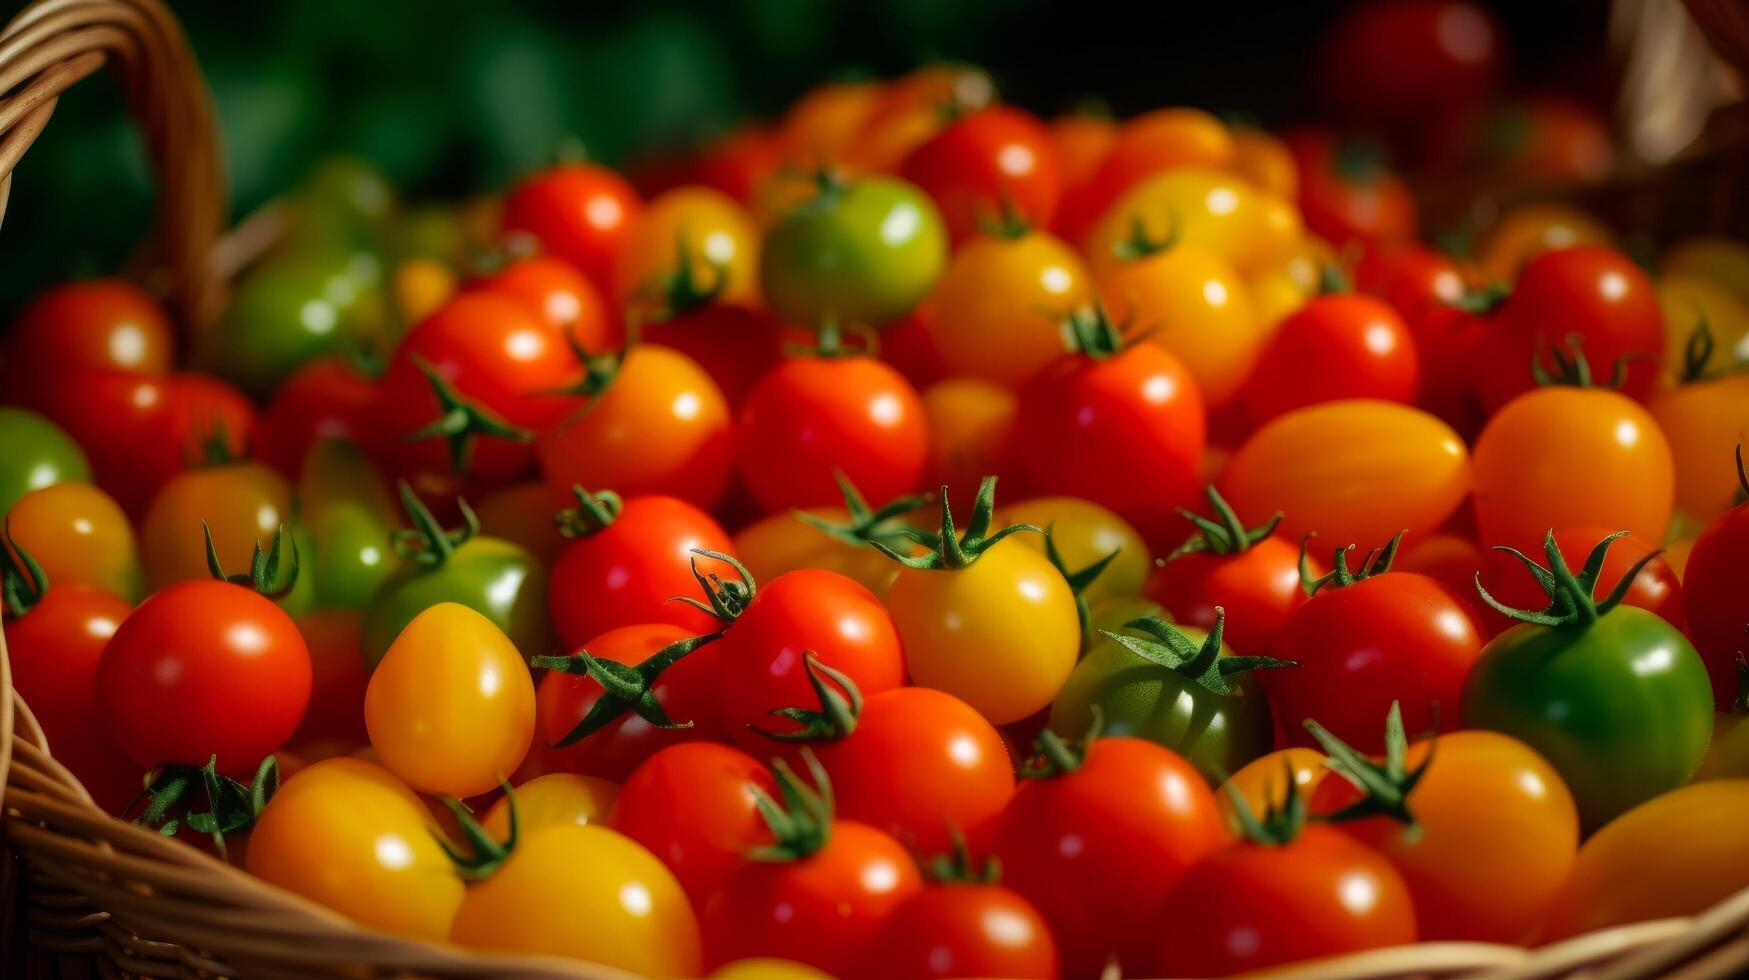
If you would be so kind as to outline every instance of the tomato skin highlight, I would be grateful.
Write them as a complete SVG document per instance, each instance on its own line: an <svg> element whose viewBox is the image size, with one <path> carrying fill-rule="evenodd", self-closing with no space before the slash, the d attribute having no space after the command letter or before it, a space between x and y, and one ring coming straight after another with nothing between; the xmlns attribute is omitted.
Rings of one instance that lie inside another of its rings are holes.
<svg viewBox="0 0 1749 980"><path fill-rule="evenodd" d="M1054 145L1043 125L1030 114L1010 106L994 105L956 119L909 155L898 173L930 195L941 211L955 248L978 234L982 227L1003 221L1005 208L1032 227L1048 226L1062 191L1062 179Z"/></svg>
<svg viewBox="0 0 1749 980"><path fill-rule="evenodd" d="M872 978L980 976L1053 980L1060 975L1054 939L1042 917L1023 897L1000 885L949 883L926 887L896 909L874 943L873 961L860 975Z"/></svg>
<svg viewBox="0 0 1749 980"><path fill-rule="evenodd" d="M505 231L530 233L549 251L579 267L602 292L612 289L615 259L643 206L629 183L607 167L570 162L527 176L505 199L503 222Z"/></svg>
<svg viewBox="0 0 1749 980"><path fill-rule="evenodd" d="M1190 553L1169 559L1151 574L1141 594L1161 604L1176 622L1206 630L1214 624L1216 606L1226 609L1225 642L1236 651L1247 655L1272 650L1293 613L1307 600L1300 581L1297 548L1274 534L1235 554Z"/></svg>
<svg viewBox="0 0 1749 980"><path fill-rule="evenodd" d="M1394 310L1378 300L1356 294L1318 296L1280 323L1248 380L1246 402L1249 416L1258 423L1304 405L1347 398L1372 398L1413 404L1420 382L1419 358L1406 325Z"/></svg>

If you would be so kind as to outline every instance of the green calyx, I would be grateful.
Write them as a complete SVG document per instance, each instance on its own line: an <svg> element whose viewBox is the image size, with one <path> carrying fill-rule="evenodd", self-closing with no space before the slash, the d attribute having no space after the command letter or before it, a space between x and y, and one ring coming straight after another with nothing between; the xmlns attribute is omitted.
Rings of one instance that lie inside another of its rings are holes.
<svg viewBox="0 0 1749 980"><path fill-rule="evenodd" d="M671 599L691 606L711 615L726 625L738 618L753 601L757 590L756 582L751 572L733 556L705 549L692 549L695 556L690 563L692 573L707 598L703 601L688 597L675 597ZM729 565L737 577L734 581L725 580L718 572L704 573L698 568L698 557L704 557Z"/></svg>
<svg viewBox="0 0 1749 980"><path fill-rule="evenodd" d="M1626 381L1627 367L1630 361L1643 358L1631 354L1617 359L1610 379L1600 384L1595 378L1591 366L1582 351L1583 337L1575 333L1567 335L1564 352L1559 346L1533 355L1531 369L1536 384L1541 387L1566 386L1584 388L1600 387L1619 390ZM1552 367L1545 365L1545 354Z"/></svg>
<svg viewBox="0 0 1749 980"><path fill-rule="evenodd" d="M941 525L939 533L905 529L905 536L931 550L922 555L904 555L877 540L869 540L870 544L891 558L910 568L919 569L959 569L971 565L987 550L1011 534L1024 531L1041 532L1040 527L1024 524L1010 525L995 531L990 530L994 515L995 476L985 476L980 484L970 519L963 535L959 533L951 511L948 486L943 485L940 492L941 508Z"/></svg>
<svg viewBox="0 0 1749 980"><path fill-rule="evenodd" d="M185 461L190 469L202 469L233 465L246 456L246 452L241 453L233 450L228 432L222 419L214 418L210 427L200 441L193 454L184 450Z"/></svg>
<svg viewBox="0 0 1749 980"><path fill-rule="evenodd" d="M1372 139L1349 137L1340 141L1331 159L1332 171L1347 182L1359 185L1371 185L1386 175L1386 151L1382 144Z"/></svg>
<svg viewBox="0 0 1749 980"><path fill-rule="evenodd" d="M757 785L748 785L757 806L774 839L773 844L755 849L747 855L750 860L765 862L782 862L802 860L823 849L828 844L834 812L834 804L829 777L812 751L803 747L801 757L808 770L811 785L799 777L783 759L775 759L771 768L782 802L775 801Z"/></svg>
<svg viewBox="0 0 1749 980"><path fill-rule="evenodd" d="M813 650L803 652L804 671L818 703L818 709L791 707L772 709L769 714L797 722L803 728L793 732L777 732L755 726L748 726L756 733L774 740L791 742L840 740L850 735L855 729L863 704L859 688L848 675L822 664Z"/></svg>
<svg viewBox="0 0 1749 980"><path fill-rule="evenodd" d="M715 302L725 290L729 281L729 271L725 263L706 261L701 264L688 243L684 231L676 234L676 262L672 272L653 281L638 291L642 297L655 300L658 306L648 315L651 322L667 322ZM710 271L708 281L701 276L701 267Z"/></svg>
<svg viewBox="0 0 1749 980"><path fill-rule="evenodd" d="M1389 571L1407 529L1398 532L1385 546L1375 548L1366 554L1358 569L1350 570L1347 556L1356 546L1352 544L1336 549L1333 556L1332 571L1322 576L1313 577L1308 558L1308 548L1312 534L1303 539L1299 560L1299 570L1302 587L1308 597L1313 595L1326 586L1342 588Z"/></svg>
<svg viewBox="0 0 1749 980"><path fill-rule="evenodd" d="M1707 319L1703 312L1698 318L1695 329L1687 337L1684 348L1684 368L1678 380L1683 385L1705 380L1707 376L1706 368L1715 352L1716 344Z"/></svg>
<svg viewBox="0 0 1749 980"><path fill-rule="evenodd" d="M464 521L463 527L452 530L445 530L405 480L399 483L400 499L413 527L394 530L389 537L392 549L399 557L433 568L441 566L460 547L480 532L480 521L464 498L458 497L456 501Z"/></svg>
<svg viewBox="0 0 1749 980"><path fill-rule="evenodd" d="M245 785L218 773L216 754L203 766L172 765L160 767L152 772L144 794L149 802L134 822L168 836L176 836L183 827L210 836L216 852L222 857L228 856L224 836L244 832L251 828L278 789L280 781L277 759L270 755L262 760L249 784ZM194 803L191 792L197 784L204 793L205 810L195 812L190 809Z"/></svg>
<svg viewBox="0 0 1749 980"><path fill-rule="evenodd" d="M1180 675L1211 693L1220 696L1232 696L1235 687L1226 679L1249 671L1299 666L1298 662L1263 656L1221 656L1225 617L1224 609L1217 606L1215 620L1200 646L1171 624L1155 616L1149 616L1127 622L1124 628L1148 634L1146 638L1102 630L1104 635L1150 663Z"/></svg>
<svg viewBox="0 0 1749 980"><path fill-rule="evenodd" d="M1346 822L1378 816L1388 817L1407 827L1410 833L1419 833L1419 827L1408 805L1408 798L1433 762L1436 743L1431 744L1422 762L1411 771L1406 764L1407 743L1399 702L1393 701L1386 718L1384 762L1376 762L1345 743L1314 720L1304 721L1305 729L1317 740L1328 756L1325 764L1334 773L1347 781L1363 794L1361 799L1324 818L1330 822Z"/></svg>
<svg viewBox="0 0 1749 980"><path fill-rule="evenodd" d="M222 568L210 527L203 519L202 524L208 570L214 579L249 588L267 598L278 598L290 592L296 583L299 570L299 558L295 538L290 534L286 525L282 524L276 529L270 550L265 553L259 540L255 541L249 572L228 576Z"/></svg>
<svg viewBox="0 0 1749 980"><path fill-rule="evenodd" d="M13 539L8 520L5 530L5 546L0 548L0 611L10 610L13 616L22 617L41 601L49 587L48 577L37 561Z"/></svg>
<svg viewBox="0 0 1749 980"><path fill-rule="evenodd" d="M559 749L575 744L629 713L635 714L654 727L662 729L685 729L693 727L694 721L674 722L654 693L655 682L663 672L699 648L719 638L720 632L682 639L663 648L635 666L597 657L581 647L573 656L536 656L530 663L535 668L590 678L600 685L603 692L573 729L551 746Z"/></svg>
<svg viewBox="0 0 1749 980"><path fill-rule="evenodd" d="M876 331L862 324L841 325L836 319L829 318L822 321L815 327L813 344L784 344L784 352L790 356L824 358L871 357L879 354L879 339ZM857 343L847 343L853 337Z"/></svg>
<svg viewBox="0 0 1749 980"><path fill-rule="evenodd" d="M1115 243L1112 247L1113 255L1121 261L1136 261L1173 248L1177 244L1180 233L1180 221L1177 214L1168 212L1165 232L1158 238L1152 237L1148 232L1146 221L1139 215L1132 216L1128 237Z"/></svg>
<svg viewBox="0 0 1749 980"><path fill-rule="evenodd" d="M1017 242L1033 232L1033 227L1015 205L1011 196L1004 192L1001 197L999 210L994 215L982 210L976 220L976 225L980 233L987 237Z"/></svg>
<svg viewBox="0 0 1749 980"><path fill-rule="evenodd" d="M1448 304L1461 311L1476 315L1490 315L1501 306L1511 294L1511 287L1503 283L1493 283L1478 288L1468 289ZM1461 254L1465 250L1459 249L1452 254Z"/></svg>
<svg viewBox="0 0 1749 980"><path fill-rule="evenodd" d="M1247 529L1236 513L1224 499L1212 483L1205 487L1205 495L1216 516L1211 519L1184 508L1177 508L1177 512L1197 529L1193 535L1164 559L1162 564L1190 554L1203 553L1219 556L1227 556L1241 553L1273 534L1283 519L1283 514L1279 511L1260 527Z"/></svg>
<svg viewBox="0 0 1749 980"><path fill-rule="evenodd" d="M1743 447L1740 442L1734 449L1737 476L1739 481L1738 498L1738 504L1749 500L1749 472L1745 468Z"/></svg>
<svg viewBox="0 0 1749 980"><path fill-rule="evenodd" d="M980 863L971 854L963 833L956 827L949 827L952 851L935 855L928 860L919 862L919 867L926 879L938 884L947 885L965 884L974 885L995 885L1000 883L1002 870L999 859L993 855Z"/></svg>
<svg viewBox="0 0 1749 980"><path fill-rule="evenodd" d="M1028 779L1048 779L1072 773L1083 765L1090 745L1103 735L1104 723L1103 712L1098 705L1091 705L1091 719L1087 730L1081 739L1074 741L1066 740L1048 728L1044 729L1034 741L1035 754L1018 768L1017 776Z"/></svg>
<svg viewBox="0 0 1749 980"><path fill-rule="evenodd" d="M1621 603L1639 573L1663 551L1657 550L1646 554L1626 570L1612 591L1600 601L1593 597L1610 544L1630 533L1624 529L1604 537L1590 552L1583 567L1575 574L1567 565L1551 529L1545 538L1544 551L1549 564L1545 567L1518 550L1508 546L1495 546L1495 550L1510 554L1522 563L1549 597L1550 604L1542 610L1527 610L1506 606L1494 598L1483 586L1479 571L1475 580L1479 595L1492 609L1513 620L1547 627L1588 626Z"/></svg>
<svg viewBox="0 0 1749 980"><path fill-rule="evenodd" d="M1113 323L1102 304L1095 304L1072 311L1062 325L1067 350L1098 360L1114 357L1127 349L1128 343L1123 327Z"/></svg>
<svg viewBox="0 0 1749 980"><path fill-rule="evenodd" d="M460 876L469 881L479 881L489 877L509 859L515 849L519 835L519 812L514 792L507 781L500 784L508 805L508 833L503 841L496 840L475 818L464 804L449 796L440 797L441 801L455 819L468 847L465 851L455 846L440 832L432 831L432 835Z"/></svg>
<svg viewBox="0 0 1749 980"><path fill-rule="evenodd" d="M1053 524L1044 531L1046 557L1063 578L1073 594L1082 640L1081 646L1084 653L1091 644L1093 635L1089 605L1083 593L1119 555L1121 548L1116 549L1078 571L1071 570L1055 544Z"/></svg>
<svg viewBox="0 0 1749 980"><path fill-rule="evenodd" d="M1730 706L1730 713L1737 714L1749 714L1749 661L1746 657L1744 652L1740 651L1735 661L1738 685L1737 694ZM1745 631L1749 634L1749 626L1745 626Z"/></svg>
<svg viewBox="0 0 1749 980"><path fill-rule="evenodd" d="M833 475L843 498L847 520L839 524L800 510L791 511L797 519L837 541L855 547L870 547L876 540L895 551L910 543L909 528L899 520L903 516L927 503L930 499L924 495L909 495L896 498L877 508L872 508L862 494L842 471L835 467Z"/></svg>
<svg viewBox="0 0 1749 980"><path fill-rule="evenodd" d="M1348 294L1353 292L1353 286L1349 278L1335 262L1324 262L1319 270L1318 295L1322 296Z"/></svg>
<svg viewBox="0 0 1749 980"><path fill-rule="evenodd" d="M605 490L592 494L579 485L573 485L572 492L578 503L578 507L561 510L554 516L554 524L562 535L569 539L588 537L610 526L623 510L623 499L613 491Z"/></svg>
<svg viewBox="0 0 1749 980"><path fill-rule="evenodd" d="M414 363L427 378L440 409L440 415L428 424L402 436L402 440L410 442L438 438L446 439L452 470L458 473L467 473L476 438L494 438L516 443L529 443L534 437L533 432L515 426L493 411L462 396L436 368L422 357L413 355Z"/></svg>
<svg viewBox="0 0 1749 980"><path fill-rule="evenodd" d="M588 410L613 384L626 357L637 342L637 321L634 317L628 322L625 346L618 350L594 355L584 349L573 336L567 334L567 343L583 369L583 374L576 382L538 393L553 396L579 397L585 399L584 403L561 424L567 424Z"/></svg>
<svg viewBox="0 0 1749 980"><path fill-rule="evenodd" d="M1287 846L1299 837L1308 820L1308 805L1301 792L1291 763L1283 761L1285 788L1279 807L1272 800L1261 817L1255 814L1242 792L1230 783L1225 787L1239 825L1242 838L1254 844L1269 847Z"/></svg>

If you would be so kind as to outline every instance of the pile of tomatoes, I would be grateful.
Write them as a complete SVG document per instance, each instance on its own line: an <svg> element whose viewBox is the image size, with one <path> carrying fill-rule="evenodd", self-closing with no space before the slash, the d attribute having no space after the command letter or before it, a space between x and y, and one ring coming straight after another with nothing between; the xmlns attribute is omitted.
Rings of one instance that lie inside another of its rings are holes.
<svg viewBox="0 0 1749 980"><path fill-rule="evenodd" d="M4 350L0 494L10 675L62 763L108 812L151 825L378 930L486 949L567 955L653 977L868 977L1214 975L1431 939L1538 944L1604 926L1697 911L1749 884L1748 511L1739 445L1749 419L1749 245L1711 238L1676 245L1649 274L1590 216L1556 205L1510 211L1463 257L1417 244L1412 200L1387 171L1360 178L1330 132L1237 129L1193 108L1044 120L1000 101L977 69L945 66L810 91L777 124L724 138L643 192L609 168L575 161L530 174L500 197L448 207L404 207L368 165L334 160L285 200L286 238L242 277L221 323L190 335L133 285L103 279L53 287L17 315Z"/></svg>

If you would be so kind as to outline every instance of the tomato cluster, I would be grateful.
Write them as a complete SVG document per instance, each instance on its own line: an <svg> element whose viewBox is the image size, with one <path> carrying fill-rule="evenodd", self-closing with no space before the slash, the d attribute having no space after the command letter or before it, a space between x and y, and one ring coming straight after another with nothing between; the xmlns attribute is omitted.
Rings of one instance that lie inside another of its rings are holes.
<svg viewBox="0 0 1749 980"><path fill-rule="evenodd" d="M107 811L185 838L374 929L480 948L565 955L648 976L901 978L931 976L1217 975L1422 940L1524 943L1696 909L1749 884L1740 810L1749 800L1749 504L1738 442L1748 430L1749 247L1722 239L1686 242L1649 276L1587 215L1540 205L1506 215L1472 258L1418 244L1413 199L1363 151L1318 130L1280 138L1190 109L1047 120L1001 102L982 71L947 65L812 90L779 121L705 148L682 185L647 198L608 167L570 162L524 176L495 208L405 208L368 166L336 161L291 197L288 239L247 274L218 326L184 337L144 291L112 279L56 286L19 313L5 350L0 472L6 636L13 680L64 763ZM1484 88L1495 66L1419 65ZM1395 126L1403 106L1376 92L1365 112ZM1376 46L1379 25L1355 24L1342 45Z"/></svg>

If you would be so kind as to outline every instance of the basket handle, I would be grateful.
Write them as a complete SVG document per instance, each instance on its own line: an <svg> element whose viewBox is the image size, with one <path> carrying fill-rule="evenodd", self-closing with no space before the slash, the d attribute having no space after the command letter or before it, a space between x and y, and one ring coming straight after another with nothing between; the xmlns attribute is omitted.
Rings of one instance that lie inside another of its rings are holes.
<svg viewBox="0 0 1749 980"><path fill-rule="evenodd" d="M128 106L142 132L157 186L156 230L149 249L148 287L166 295L172 311L190 329L199 330L211 323L222 303L223 278L210 259L226 217L226 191L210 94L177 18L158 0L35 0L0 31L0 220L11 191L13 169L51 117L61 92L108 65L122 81Z"/></svg>

